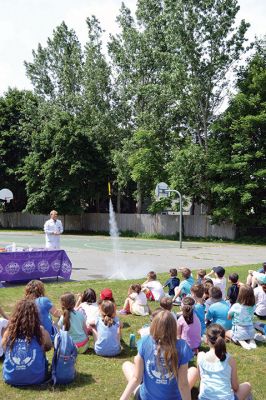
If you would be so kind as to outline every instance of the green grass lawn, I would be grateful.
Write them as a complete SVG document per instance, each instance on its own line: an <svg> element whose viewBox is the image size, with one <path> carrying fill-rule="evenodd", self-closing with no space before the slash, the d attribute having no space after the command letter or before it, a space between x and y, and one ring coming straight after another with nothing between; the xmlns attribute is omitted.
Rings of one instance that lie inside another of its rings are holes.
<svg viewBox="0 0 266 400"><path fill-rule="evenodd" d="M0 378L0 398L5 400L26 399L42 400L47 399L81 400L86 399L107 400L115 400L119 398L126 384L121 368L122 363L126 360L132 360L137 351L129 349L129 333L136 333L141 326L149 321L149 317L139 317L130 315L120 317L124 324L122 344L123 348L121 355L115 358L104 358L95 355L93 351L93 342L90 338L90 348L87 354L79 355L77 361L77 377L74 383L66 386L53 387L48 384L35 387L20 388L14 388L7 385ZM266 349L266 345L258 342L258 349L247 351L236 345L228 344L228 350L237 360L239 378L241 382L250 381L253 387L253 395L255 400L265 400L266 396L265 381ZM97 294L105 287L110 287L113 291L118 310L122 307L129 285L133 281L82 281L84 282L54 283L46 284L46 294L58 308L60 295L68 290L77 293L88 287L93 287ZM11 312L15 302L23 296L24 285L21 285L0 290L0 304L7 312ZM257 269L261 265L248 265L240 267L231 267L226 269L226 274L238 271L241 281L245 281L248 269ZM168 273L158 274L159 280L163 283L168 277ZM197 390L196 387L193 391L193 399L197 399ZM159 303L151 303L152 310L157 307ZM51 362L53 352L49 351L48 357ZM173 310L180 310L177 306Z"/></svg>

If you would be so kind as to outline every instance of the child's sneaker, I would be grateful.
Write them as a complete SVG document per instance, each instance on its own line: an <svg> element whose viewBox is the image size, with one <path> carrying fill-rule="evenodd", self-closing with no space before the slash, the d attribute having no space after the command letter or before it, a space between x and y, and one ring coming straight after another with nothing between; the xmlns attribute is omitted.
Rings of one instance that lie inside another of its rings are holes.
<svg viewBox="0 0 266 400"><path fill-rule="evenodd" d="M257 341L262 342L266 342L266 335L264 335L256 333L254 336L254 339Z"/></svg>
<svg viewBox="0 0 266 400"><path fill-rule="evenodd" d="M247 342L243 340L239 340L239 344L245 349L247 350L251 350L251 346L250 348L249 342L248 344Z"/></svg>
<svg viewBox="0 0 266 400"><path fill-rule="evenodd" d="M126 310L124 309L122 309L117 312L122 315L127 315L128 314Z"/></svg>
<svg viewBox="0 0 266 400"><path fill-rule="evenodd" d="M256 349L257 347L257 346L254 340L250 340L249 345L250 349Z"/></svg>
<svg viewBox="0 0 266 400"><path fill-rule="evenodd" d="M178 296L172 303L173 305L177 305L180 306L181 304L181 300Z"/></svg>

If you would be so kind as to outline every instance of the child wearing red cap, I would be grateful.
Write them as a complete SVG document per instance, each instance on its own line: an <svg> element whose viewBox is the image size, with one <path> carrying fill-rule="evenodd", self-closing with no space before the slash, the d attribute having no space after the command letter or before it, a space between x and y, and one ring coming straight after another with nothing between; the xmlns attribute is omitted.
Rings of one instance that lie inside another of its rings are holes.
<svg viewBox="0 0 266 400"><path fill-rule="evenodd" d="M103 289L100 293L100 299L103 300L109 300L113 302L115 302L113 296L112 290L108 288Z"/></svg>

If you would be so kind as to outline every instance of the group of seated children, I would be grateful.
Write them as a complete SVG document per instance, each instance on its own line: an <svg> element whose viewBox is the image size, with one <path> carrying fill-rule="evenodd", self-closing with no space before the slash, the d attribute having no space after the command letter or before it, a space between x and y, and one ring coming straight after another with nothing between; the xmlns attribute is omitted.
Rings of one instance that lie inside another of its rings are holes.
<svg viewBox="0 0 266 400"><path fill-rule="evenodd" d="M45 355L53 346L54 337L59 328L68 332L77 348L78 353L84 353L89 348L89 334L93 335L94 341L94 350L97 355L104 356L115 356L121 353L120 337L121 329L119 319L116 315L116 307L111 289L105 289L101 291L98 303L94 289L88 289L76 299L74 294L69 292L65 293L60 297L61 309L57 309L45 295L44 285L41 281L33 280L26 285L24 298L18 301L12 314L9 318L0 307L0 314L4 317L0 319L0 332L3 336L0 347L0 357L4 351L3 378L6 383L16 386L20 386L43 383L47 376L48 366ZM58 318L57 324L53 323L50 314Z"/></svg>
<svg viewBox="0 0 266 400"><path fill-rule="evenodd" d="M159 281L154 271L150 271L144 284L130 284L123 307L119 314L144 316L151 315L151 324L140 330L141 339L138 343L138 353L133 363L125 362L122 369L129 383L120 399L128 399L134 391L136 399L147 400L163 398L172 399L191 399L190 391L197 379L200 379L200 400L215 398L216 393L226 393L221 399L247 399L251 391L249 383L238 384L235 360L226 352L225 339L229 339L247 349L254 349L256 345L254 339L264 341L266 336L254 332L253 313L262 319L266 317L266 273L266 268L257 274L250 270L247 284L240 283L236 273L229 275L230 286L226 292L225 270L221 266L215 268L207 275L205 270L199 270L195 281L189 268L181 269L182 281L180 282L177 269L171 268L169 272L170 276L163 286ZM61 309L57 309L45 295L44 285L41 281L33 280L26 285L24 298L18 302L10 318L0 308L0 334L4 331L0 353L4 350L3 377L6 383L18 385L38 384L44 381L47 375L47 364L45 352L52 348L56 330L62 329L68 332L80 353L85 353L89 345L89 335L93 336L95 353L100 356L115 356L121 353L121 323L118 318L112 290L107 288L102 290L98 301L94 290L90 288L86 290L76 298L74 294L69 292L60 297ZM203 338L211 348L208 353L197 353ZM198 368L188 368L188 361L197 354ZM148 304L148 300L160 302L160 306L152 313ZM173 312L173 306L180 304L180 313ZM56 325L52 322L51 315L59 319ZM215 370L215 381L210 377ZM164 293L164 287L168 287L168 294Z"/></svg>

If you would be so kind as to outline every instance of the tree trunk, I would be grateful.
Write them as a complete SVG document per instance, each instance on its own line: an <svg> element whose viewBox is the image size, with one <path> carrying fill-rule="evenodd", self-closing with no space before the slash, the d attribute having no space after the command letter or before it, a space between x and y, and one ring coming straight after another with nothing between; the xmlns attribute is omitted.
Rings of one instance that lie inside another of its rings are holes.
<svg viewBox="0 0 266 400"><path fill-rule="evenodd" d="M137 205L136 203L137 214L141 214L142 208L142 202L141 189L139 181L137 184Z"/></svg>

